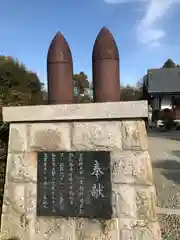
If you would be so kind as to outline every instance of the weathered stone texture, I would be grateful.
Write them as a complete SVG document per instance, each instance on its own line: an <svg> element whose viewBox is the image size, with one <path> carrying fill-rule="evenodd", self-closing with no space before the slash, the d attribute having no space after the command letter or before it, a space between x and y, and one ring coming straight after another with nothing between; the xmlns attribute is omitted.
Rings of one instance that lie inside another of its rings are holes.
<svg viewBox="0 0 180 240"><path fill-rule="evenodd" d="M102 234L103 228L103 227L100 222L96 220L78 219L76 222L76 235L77 239L100 239Z"/></svg>
<svg viewBox="0 0 180 240"><path fill-rule="evenodd" d="M18 237L23 240L27 239L26 225L27 223L25 215L25 195L24 193L25 189L24 185L15 183L7 183L5 187L4 197L2 213L1 220L1 231L3 234L3 238L1 239L7 239L10 237Z"/></svg>
<svg viewBox="0 0 180 240"><path fill-rule="evenodd" d="M28 237L28 233L26 227L26 220L23 214L21 217L17 214L18 215L12 214L3 214L1 218L2 218L1 225L2 225L1 229L1 233L2 233L0 237L1 240L7 240L12 238L13 240L13 236L16 240L16 238L19 240L25 240L29 239Z"/></svg>
<svg viewBox="0 0 180 240"><path fill-rule="evenodd" d="M112 182L115 183L137 184L142 185L146 184L148 185L152 185L153 183L153 176L152 171L151 160L148 152L146 151L132 151L128 150L130 151L113 151L111 154L111 158L112 178Z"/></svg>
<svg viewBox="0 0 180 240"><path fill-rule="evenodd" d="M27 229L29 239L35 239L36 237L35 231L36 221L36 212L37 198L36 200L37 194L36 183L28 183L26 184L25 185L25 194L24 192L25 198L25 216L27 223L26 229Z"/></svg>
<svg viewBox="0 0 180 240"><path fill-rule="evenodd" d="M29 133L28 140L28 151L39 151L43 150L47 151L64 150L70 150L71 148L71 124L65 123L40 123L38 124L29 124L28 127L28 135Z"/></svg>
<svg viewBox="0 0 180 240"><path fill-rule="evenodd" d="M154 186L150 186L152 187L140 187L136 188L136 196L137 214L137 218L140 220L151 221L155 221L157 220L156 215L156 195Z"/></svg>
<svg viewBox="0 0 180 240"><path fill-rule="evenodd" d="M153 186L146 188L148 187L134 187L133 185L123 184L112 184L113 198L112 196L113 210L114 217L127 217L133 219L135 219L147 221L155 221L157 220L156 215L156 195L155 190Z"/></svg>
<svg viewBox="0 0 180 240"><path fill-rule="evenodd" d="M113 195L112 199L113 209L113 213L114 217L118 217L118 218L122 217L126 217L134 219L136 219L136 194L134 186L130 186L126 184L112 184L112 189Z"/></svg>
<svg viewBox="0 0 180 240"><path fill-rule="evenodd" d="M13 124L15 123L11 124L10 125L9 141L8 148L8 152L23 152L27 151L27 142L28 138L27 133L27 124L19 123Z"/></svg>
<svg viewBox="0 0 180 240"><path fill-rule="evenodd" d="M157 221L153 222L142 221L129 219L127 218L120 218L119 221L119 236L120 236L119 240L161 240L161 233L159 224Z"/></svg>
<svg viewBox="0 0 180 240"><path fill-rule="evenodd" d="M132 120L130 121L122 121L122 146L124 150L147 150L147 137L145 125L144 121L138 121Z"/></svg>
<svg viewBox="0 0 180 240"><path fill-rule="evenodd" d="M1 230L4 235L17 236L22 240L75 240L79 239L88 240L160 240L160 231L156 216L156 195L153 183L151 160L147 148L147 139L144 121L113 121L107 122L103 121L91 122L57 123L42 123L12 124L11 127L5 189ZM107 150L111 152L111 169L112 191L113 220L107 221L93 220L74 218L67 219L63 218L40 218L36 216L36 196L37 166L36 151L47 151L64 150Z"/></svg>
<svg viewBox="0 0 180 240"><path fill-rule="evenodd" d="M149 222L147 225L143 224L141 224L141 225L137 223L137 224L134 229L135 240L160 240L161 238L161 232L160 227L158 223L159 222Z"/></svg>
<svg viewBox="0 0 180 240"><path fill-rule="evenodd" d="M30 238L33 240L33 239L40 240L66 240L64 239L70 240L74 240L75 238L75 221L72 219L66 220L68 219L61 218L47 217L49 218L42 217L37 219L35 227L35 234L34 238Z"/></svg>
<svg viewBox="0 0 180 240"><path fill-rule="evenodd" d="M22 183L29 182L36 182L37 180L37 166L36 153L33 153L24 152L20 153L9 153L8 156L7 166L8 172L7 171L6 179L10 182L18 182Z"/></svg>
<svg viewBox="0 0 180 240"><path fill-rule="evenodd" d="M111 102L101 103L67 104L51 105L33 106L7 107L3 107L3 120L6 122L28 122L61 121L65 121L69 120L72 121L85 120L83 121L90 120L94 120L98 121L98 119L110 121L112 119L128 119L143 118L148 116L148 106L147 101L131 101L127 102Z"/></svg>
<svg viewBox="0 0 180 240"><path fill-rule="evenodd" d="M11 182L7 183L6 182L4 194L3 207L2 209L3 213L10 214L13 212L18 215L20 214L20 215L24 213L25 211L25 197L24 192L25 187L24 184L10 183Z"/></svg>
<svg viewBox="0 0 180 240"><path fill-rule="evenodd" d="M92 122L74 123L73 126L72 143L72 147L77 150L111 150L122 149L121 134L121 124L118 120L118 122L108 122L110 123L104 122Z"/></svg>
<svg viewBox="0 0 180 240"><path fill-rule="evenodd" d="M98 240L100 239L104 240L113 239L119 239L118 224L118 219L116 218L114 218L108 221L89 220L85 219L77 219L76 222L76 239Z"/></svg>

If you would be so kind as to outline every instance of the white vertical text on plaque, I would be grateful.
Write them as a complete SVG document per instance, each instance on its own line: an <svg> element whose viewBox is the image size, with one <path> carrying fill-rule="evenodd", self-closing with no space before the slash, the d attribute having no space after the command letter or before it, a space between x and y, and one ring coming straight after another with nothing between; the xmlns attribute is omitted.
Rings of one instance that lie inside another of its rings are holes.
<svg viewBox="0 0 180 240"><path fill-rule="evenodd" d="M52 190L52 212L55 213L56 211L56 177L55 179L56 171L56 154L54 153L53 152L51 157L52 161L52 186L51 184Z"/></svg>
<svg viewBox="0 0 180 240"><path fill-rule="evenodd" d="M79 173L80 177L79 192L80 205L79 206L79 214L83 214L84 212L84 168L83 153L81 153L80 152L78 161Z"/></svg>
<svg viewBox="0 0 180 240"><path fill-rule="evenodd" d="M46 153L44 153L44 160L43 158L44 162L43 161L44 165L44 176L43 183L45 191L43 195L43 208L47 209L48 207L48 203L47 188L48 183L47 172L48 169L47 168L48 154Z"/></svg>
<svg viewBox="0 0 180 240"><path fill-rule="evenodd" d="M60 197L59 202L61 211L62 210L64 210L64 195L63 191L64 185L64 176L65 178L64 173L64 169L65 165L64 167L64 162L62 161L64 156L64 153L60 153L61 159L59 167L60 175Z"/></svg>
<svg viewBox="0 0 180 240"><path fill-rule="evenodd" d="M91 192L91 195L96 198L104 197L103 190L104 190L104 186L99 183L94 183L96 184L93 184ZM91 175L95 176L98 181L103 174L104 176L104 173L101 168L99 162L96 160L94 160L93 170L91 174Z"/></svg>
<svg viewBox="0 0 180 240"><path fill-rule="evenodd" d="M69 177L68 175L69 179L68 177L69 183L69 201L70 205L73 205L74 201L73 185L73 179L74 163L74 155L75 154L71 153L69 155L69 162L68 160L69 164Z"/></svg>

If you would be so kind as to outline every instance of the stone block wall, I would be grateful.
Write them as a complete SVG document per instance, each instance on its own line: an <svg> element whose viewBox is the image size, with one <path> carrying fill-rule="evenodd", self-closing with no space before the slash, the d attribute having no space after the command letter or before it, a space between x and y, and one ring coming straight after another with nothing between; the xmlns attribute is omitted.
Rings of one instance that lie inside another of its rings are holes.
<svg viewBox="0 0 180 240"><path fill-rule="evenodd" d="M146 102L142 101L141 103L125 103L129 110L123 111L124 103L111 103L111 108L107 107L110 103L94 104L87 104L48 106L38 106L39 110L36 115L37 107L17 107L4 109L4 120L10 122L10 134L8 152L6 180L4 195L3 210L1 228L2 239L15 236L22 240L102 240L160 240L161 236L156 214L156 194L153 182L151 160L148 151L146 130L144 122L140 118L147 116L146 106ZM82 218L74 218L36 217L36 194L37 172L36 151L95 150L109 150L111 153L111 172L112 190L113 218L108 221L89 220ZM134 105L142 109L134 112L134 118L132 111ZM88 115L92 114L93 109L93 119ZM56 119L58 114L60 120ZM13 112L16 112L16 118ZM122 110L117 113L118 109ZM18 112L21 112L19 117Z"/></svg>

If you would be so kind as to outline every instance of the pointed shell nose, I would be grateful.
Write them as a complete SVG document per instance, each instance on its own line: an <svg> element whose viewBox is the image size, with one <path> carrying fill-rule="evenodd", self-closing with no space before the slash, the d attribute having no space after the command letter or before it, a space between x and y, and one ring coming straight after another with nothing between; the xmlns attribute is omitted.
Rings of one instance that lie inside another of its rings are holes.
<svg viewBox="0 0 180 240"><path fill-rule="evenodd" d="M115 59L119 60L119 54L117 46L115 41L110 31L105 27L103 27L99 33L95 41L92 58L93 60L94 61L98 59Z"/></svg>
<svg viewBox="0 0 180 240"><path fill-rule="evenodd" d="M92 60L93 72L93 85L94 101L97 102L113 102L120 101L120 90L119 67L119 55L117 46L115 41L112 35L107 28L102 28L97 37L94 44Z"/></svg>
<svg viewBox="0 0 180 240"><path fill-rule="evenodd" d="M47 57L47 61L51 63L54 62L67 62L71 63L72 62L72 58L71 51L67 42L63 35L59 32L58 32L53 39L51 43L49 48Z"/></svg>
<svg viewBox="0 0 180 240"><path fill-rule="evenodd" d="M74 99L73 88L73 65L71 52L69 46L67 42L62 34L58 32L51 42L48 52L47 59L47 66L48 88L48 98L49 104L66 104L73 103Z"/></svg>

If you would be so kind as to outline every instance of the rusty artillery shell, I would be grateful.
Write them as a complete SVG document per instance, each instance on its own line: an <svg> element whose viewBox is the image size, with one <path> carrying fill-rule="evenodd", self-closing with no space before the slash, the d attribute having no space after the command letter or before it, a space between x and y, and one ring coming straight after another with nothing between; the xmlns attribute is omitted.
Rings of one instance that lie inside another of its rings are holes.
<svg viewBox="0 0 180 240"><path fill-rule="evenodd" d="M99 33L95 41L92 58L93 74L93 83L94 101L97 102L111 102L120 101L120 87L119 64L119 55L117 46L115 41L112 35L107 28L103 27Z"/></svg>
<svg viewBox="0 0 180 240"><path fill-rule="evenodd" d="M63 35L59 32L58 32L51 42L48 52L47 61L47 65L48 87L48 100L49 104L68 104L73 103L74 99L73 88L73 65L71 52L70 48Z"/></svg>

